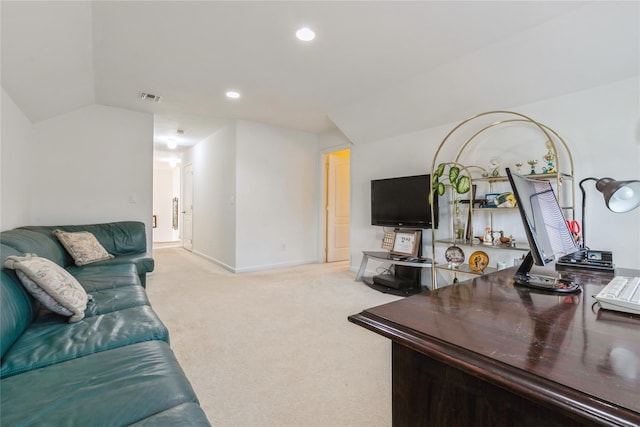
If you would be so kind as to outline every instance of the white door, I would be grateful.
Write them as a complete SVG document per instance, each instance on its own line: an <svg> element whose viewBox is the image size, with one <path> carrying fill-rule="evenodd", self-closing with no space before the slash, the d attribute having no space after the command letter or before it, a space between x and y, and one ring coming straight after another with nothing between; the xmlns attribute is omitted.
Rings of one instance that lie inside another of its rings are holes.
<svg viewBox="0 0 640 427"><path fill-rule="evenodd" d="M339 152L328 154L327 187L327 262L343 261L349 259L349 234L350 212L350 198L349 189L350 167L349 150L344 150Z"/></svg>
<svg viewBox="0 0 640 427"><path fill-rule="evenodd" d="M192 163L184 166L183 193L182 230L182 238L184 249L193 250L193 243L192 239L193 231L193 221L192 217L193 213L193 168Z"/></svg>

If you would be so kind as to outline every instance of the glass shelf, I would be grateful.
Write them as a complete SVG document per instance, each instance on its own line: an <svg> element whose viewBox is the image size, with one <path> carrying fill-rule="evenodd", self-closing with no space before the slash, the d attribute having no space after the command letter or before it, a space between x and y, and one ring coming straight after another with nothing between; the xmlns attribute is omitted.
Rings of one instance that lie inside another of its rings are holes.
<svg viewBox="0 0 640 427"><path fill-rule="evenodd" d="M460 273L474 275L479 275L488 274L497 271L497 268L491 267L487 267L481 271L473 271L468 264L462 264L458 267L454 268L449 267L449 265L445 263L437 264L433 268L440 270L446 270L455 273Z"/></svg>
<svg viewBox="0 0 640 427"><path fill-rule="evenodd" d="M539 173L537 174L521 174L521 175L532 178L537 179L550 179L561 178L570 180L574 177L566 173ZM492 183L499 182L507 182L509 181L507 176L501 176L481 177L473 178L473 182L488 182Z"/></svg>
<svg viewBox="0 0 640 427"><path fill-rule="evenodd" d="M480 212L485 211L489 212L489 211L493 212L498 211L509 211L518 210L518 208L516 207L489 207L487 208L483 207L479 207L477 208L473 208L473 212Z"/></svg>
<svg viewBox="0 0 640 427"><path fill-rule="evenodd" d="M506 245L486 245L482 243L477 243L473 241L464 240L466 241L457 240L437 239L436 242L439 243L451 245L470 247L501 250L522 251L529 251L529 247L526 245L515 244L517 245L515 247Z"/></svg>

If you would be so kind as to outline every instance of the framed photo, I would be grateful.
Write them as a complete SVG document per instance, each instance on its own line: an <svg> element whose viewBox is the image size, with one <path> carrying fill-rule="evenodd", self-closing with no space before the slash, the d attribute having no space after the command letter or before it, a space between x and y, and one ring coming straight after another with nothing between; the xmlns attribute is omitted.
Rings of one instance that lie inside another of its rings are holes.
<svg viewBox="0 0 640 427"><path fill-rule="evenodd" d="M498 193L492 193L490 194L486 194L485 197L485 202L483 207L488 208L496 208L497 206L496 200L499 195Z"/></svg>
<svg viewBox="0 0 640 427"><path fill-rule="evenodd" d="M395 232L393 231L386 231L384 234L382 246L381 247L386 250L392 250L394 245L395 239Z"/></svg>
<svg viewBox="0 0 640 427"><path fill-rule="evenodd" d="M395 237L392 250L390 250L390 254L412 257L416 257L418 253L421 239L420 236L421 231L417 230L400 230L395 232Z"/></svg>

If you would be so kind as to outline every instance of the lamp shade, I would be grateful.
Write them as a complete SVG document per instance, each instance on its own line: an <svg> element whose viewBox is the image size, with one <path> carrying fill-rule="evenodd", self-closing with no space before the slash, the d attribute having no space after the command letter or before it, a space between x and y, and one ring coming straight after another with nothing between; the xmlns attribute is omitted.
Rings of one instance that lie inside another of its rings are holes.
<svg viewBox="0 0 640 427"><path fill-rule="evenodd" d="M601 178L596 183L596 188L602 193L608 208L613 212L620 213L631 211L640 205L640 181L636 180L624 181L617 181L611 178Z"/></svg>

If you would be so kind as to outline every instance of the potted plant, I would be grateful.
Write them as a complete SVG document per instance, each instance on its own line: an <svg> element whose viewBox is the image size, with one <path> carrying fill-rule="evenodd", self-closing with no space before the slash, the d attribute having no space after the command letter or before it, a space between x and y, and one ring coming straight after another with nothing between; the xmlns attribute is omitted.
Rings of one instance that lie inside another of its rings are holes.
<svg viewBox="0 0 640 427"><path fill-rule="evenodd" d="M433 188L441 197L445 191L445 185L441 180L442 177L447 166L449 167L448 180L450 184L457 194L465 194L470 191L471 185L470 177L461 173L461 170L466 169L463 167L461 168L459 164L454 162L447 163L441 163L433 174L432 181Z"/></svg>
<svg viewBox="0 0 640 427"><path fill-rule="evenodd" d="M440 196L444 195L445 191L445 184L442 179L447 180L456 194L454 201L454 240L463 240L465 231L465 222L461 216L459 203L460 203L459 195L468 193L471 188L471 180L469 176L461 172L466 169L463 165L453 162L439 164L437 168L432 175L432 186L436 193ZM445 170L448 166L448 174L445 176Z"/></svg>

